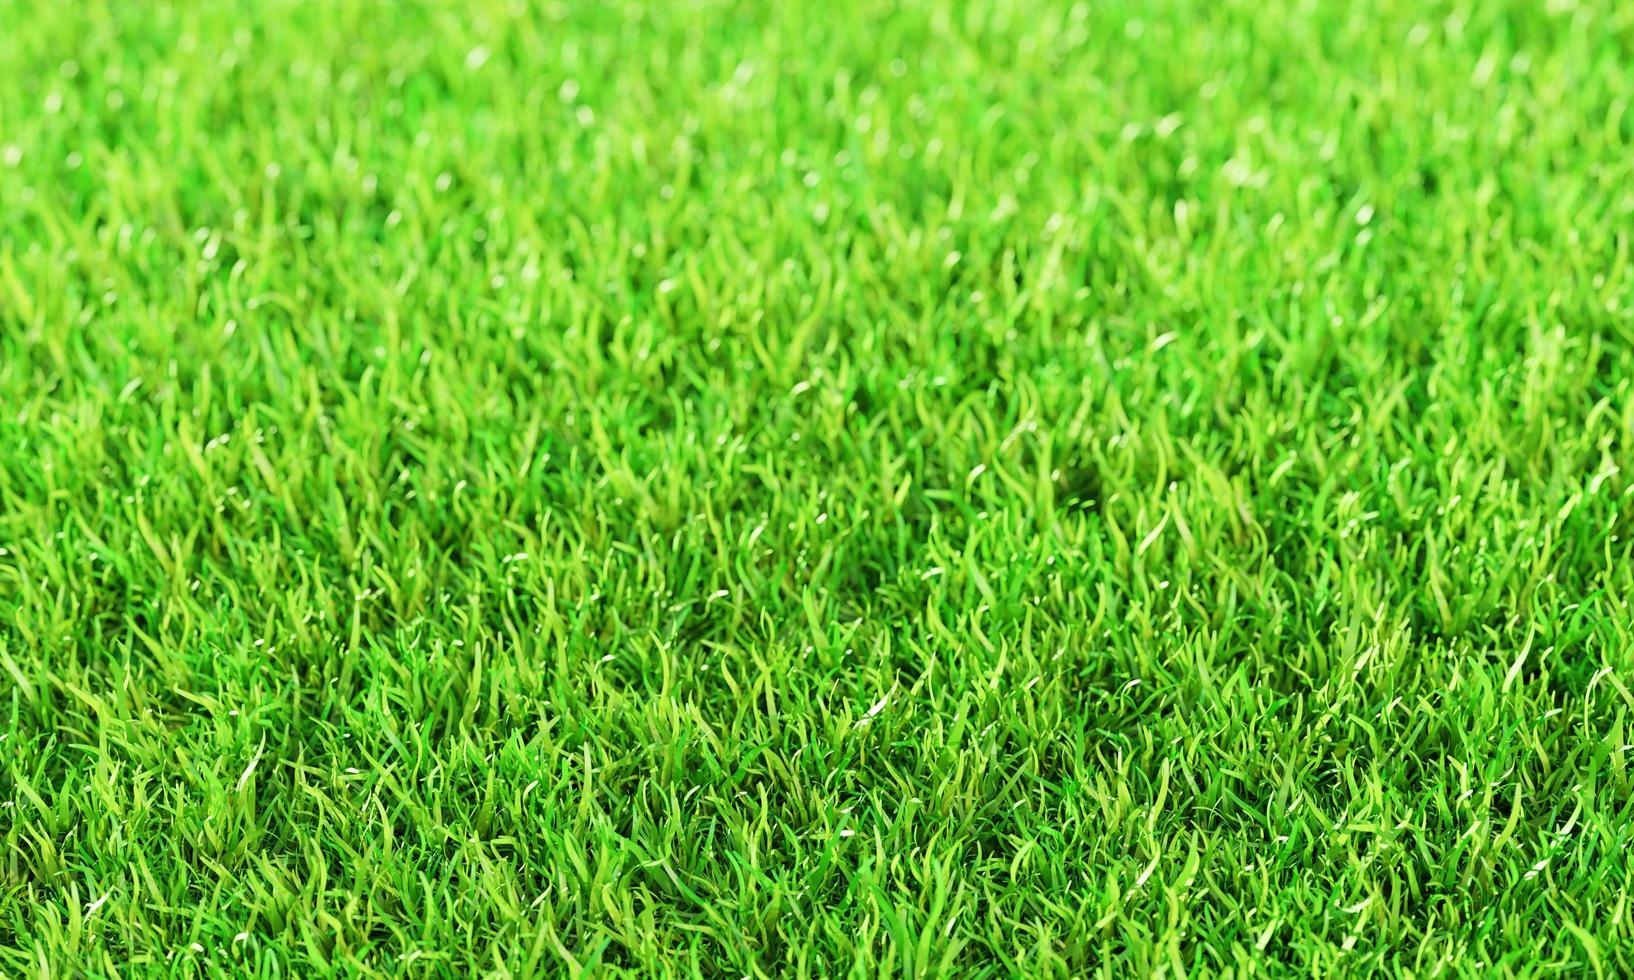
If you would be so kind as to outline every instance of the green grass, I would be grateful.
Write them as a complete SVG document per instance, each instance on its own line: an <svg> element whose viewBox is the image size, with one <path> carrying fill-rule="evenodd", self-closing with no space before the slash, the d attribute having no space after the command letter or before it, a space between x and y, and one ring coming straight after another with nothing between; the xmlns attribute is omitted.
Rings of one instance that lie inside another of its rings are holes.
<svg viewBox="0 0 1634 980"><path fill-rule="evenodd" d="M0 976L1454 976L1634 974L1634 607L1634 6L1611 0L807 3L0 3Z"/></svg>

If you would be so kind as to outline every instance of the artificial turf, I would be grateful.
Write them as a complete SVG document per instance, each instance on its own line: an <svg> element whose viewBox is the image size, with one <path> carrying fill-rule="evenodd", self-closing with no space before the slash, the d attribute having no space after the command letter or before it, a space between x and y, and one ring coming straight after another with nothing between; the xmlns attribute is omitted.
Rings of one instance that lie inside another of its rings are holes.
<svg viewBox="0 0 1634 980"><path fill-rule="evenodd" d="M1634 974L1630 919L1634 650L1634 6L1614 0L1268 0L555 3L0 3L0 976L1458 976Z"/></svg>

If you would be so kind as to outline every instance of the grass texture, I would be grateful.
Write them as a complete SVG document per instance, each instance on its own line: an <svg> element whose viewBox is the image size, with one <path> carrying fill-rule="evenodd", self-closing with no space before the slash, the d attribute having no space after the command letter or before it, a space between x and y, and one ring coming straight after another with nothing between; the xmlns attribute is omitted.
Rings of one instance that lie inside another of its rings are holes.
<svg viewBox="0 0 1634 980"><path fill-rule="evenodd" d="M1630 976L1634 730L1634 6L1614 0L1270 0L555 3L0 3L0 976L1241 977Z"/></svg>

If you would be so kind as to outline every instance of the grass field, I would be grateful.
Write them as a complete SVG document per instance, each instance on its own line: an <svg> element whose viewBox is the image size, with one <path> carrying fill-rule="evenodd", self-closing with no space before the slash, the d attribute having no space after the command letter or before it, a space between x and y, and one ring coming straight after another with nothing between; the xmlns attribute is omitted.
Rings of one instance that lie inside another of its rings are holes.
<svg viewBox="0 0 1634 980"><path fill-rule="evenodd" d="M1634 975L1634 255L1634 6L1616 0L1295 2L1270 0L551 3L0 3L0 976L1448 976Z"/></svg>

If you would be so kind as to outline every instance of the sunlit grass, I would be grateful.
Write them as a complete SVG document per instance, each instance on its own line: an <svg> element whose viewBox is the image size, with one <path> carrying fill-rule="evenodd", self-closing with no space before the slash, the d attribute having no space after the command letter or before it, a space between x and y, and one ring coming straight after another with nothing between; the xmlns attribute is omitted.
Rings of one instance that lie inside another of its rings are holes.
<svg viewBox="0 0 1634 980"><path fill-rule="evenodd" d="M503 3L0 3L0 976L600 974L714 976L1630 975L1634 628L1634 6L1613 2L1313 2Z"/></svg>

